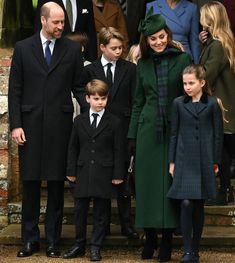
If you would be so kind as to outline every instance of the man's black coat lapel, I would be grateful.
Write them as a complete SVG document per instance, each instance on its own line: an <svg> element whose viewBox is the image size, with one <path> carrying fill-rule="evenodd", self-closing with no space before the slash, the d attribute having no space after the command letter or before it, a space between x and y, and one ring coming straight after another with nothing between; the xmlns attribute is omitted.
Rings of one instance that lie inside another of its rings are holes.
<svg viewBox="0 0 235 263"><path fill-rule="evenodd" d="M45 61L44 54L42 44L39 32L38 34L35 34L32 44L33 53L32 51L32 53L36 58L41 66L47 71L48 69L48 65L46 63L46 59Z"/></svg>

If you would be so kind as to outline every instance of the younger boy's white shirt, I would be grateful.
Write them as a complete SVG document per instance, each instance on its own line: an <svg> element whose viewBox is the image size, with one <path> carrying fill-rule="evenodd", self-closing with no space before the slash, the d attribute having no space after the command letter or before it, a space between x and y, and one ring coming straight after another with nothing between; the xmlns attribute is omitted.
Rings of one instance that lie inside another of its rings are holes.
<svg viewBox="0 0 235 263"><path fill-rule="evenodd" d="M103 111L97 112L93 111L90 107L89 114L90 119L90 123L91 125L94 119L93 115L91 114L95 113L98 114L97 119L97 123L96 121L97 126L96 126L97 128L103 115L105 111L105 109L101 110Z"/></svg>

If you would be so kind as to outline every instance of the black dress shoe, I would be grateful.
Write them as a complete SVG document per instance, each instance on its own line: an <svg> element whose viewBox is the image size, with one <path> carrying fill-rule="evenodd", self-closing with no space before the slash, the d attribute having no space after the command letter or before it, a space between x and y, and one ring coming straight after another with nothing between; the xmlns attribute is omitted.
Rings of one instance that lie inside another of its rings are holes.
<svg viewBox="0 0 235 263"><path fill-rule="evenodd" d="M129 238L134 239L138 239L139 237L139 235L136 230L130 227L127 228L123 229L122 229L121 233L123 234L121 235L127 236Z"/></svg>
<svg viewBox="0 0 235 263"><path fill-rule="evenodd" d="M91 261L100 261L102 258L100 254L100 250L96 250L98 249L94 250L91 250L90 262Z"/></svg>
<svg viewBox="0 0 235 263"><path fill-rule="evenodd" d="M85 248L86 247L82 246L75 245L71 247L71 248L64 252L64 255L63 253L62 258L67 259L79 257L81 257L85 255Z"/></svg>
<svg viewBox="0 0 235 263"><path fill-rule="evenodd" d="M53 244L52 244L48 246L46 250L46 256L49 257L55 258L60 257L60 252L57 247Z"/></svg>
<svg viewBox="0 0 235 263"><path fill-rule="evenodd" d="M141 254L141 258L144 259L152 259L154 254L154 249L153 247L146 244L145 244Z"/></svg>
<svg viewBox="0 0 235 263"><path fill-rule="evenodd" d="M18 251L17 256L18 257L28 257L32 255L34 253L40 250L40 246L38 242L28 242L26 243L25 243L23 248L22 249Z"/></svg>
<svg viewBox="0 0 235 263"><path fill-rule="evenodd" d="M171 257L168 257L164 258L159 258L159 262L169 262L171 259Z"/></svg>

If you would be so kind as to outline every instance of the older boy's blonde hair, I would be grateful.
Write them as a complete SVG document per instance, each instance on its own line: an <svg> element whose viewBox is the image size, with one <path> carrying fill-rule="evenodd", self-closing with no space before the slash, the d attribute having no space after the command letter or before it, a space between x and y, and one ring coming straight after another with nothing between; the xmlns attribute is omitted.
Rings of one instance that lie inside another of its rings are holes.
<svg viewBox="0 0 235 263"><path fill-rule="evenodd" d="M85 90L86 90L87 97L88 96L94 95L98 94L98 95L103 97L103 96L107 97L109 92L108 86L104 81L96 79L94 79L87 83Z"/></svg>
<svg viewBox="0 0 235 263"><path fill-rule="evenodd" d="M108 45L111 39L117 39L122 42L124 41L124 37L123 36L116 28L112 27L105 27L101 28L101 29L99 33L99 44L103 44L104 46Z"/></svg>
<svg viewBox="0 0 235 263"><path fill-rule="evenodd" d="M202 6L200 10L200 22L204 29L208 31L209 31L213 38L218 39L221 43L223 47L225 54L229 60L230 66L235 73L235 44L234 46L235 40L232 31L231 32L230 22L225 8L224 5L217 1L211 1Z"/></svg>

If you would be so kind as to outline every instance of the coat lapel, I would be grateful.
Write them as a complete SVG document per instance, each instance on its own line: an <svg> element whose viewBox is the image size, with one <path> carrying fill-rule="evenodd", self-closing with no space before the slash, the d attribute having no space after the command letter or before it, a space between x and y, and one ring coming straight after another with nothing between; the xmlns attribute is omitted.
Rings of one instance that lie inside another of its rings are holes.
<svg viewBox="0 0 235 263"><path fill-rule="evenodd" d="M55 43L54 51L53 52L51 64L49 68L49 72L53 71L55 67L59 64L61 60L64 56L67 51L67 45L63 38L59 39L57 39Z"/></svg>
<svg viewBox="0 0 235 263"><path fill-rule="evenodd" d="M85 130L89 136L90 137L92 137L93 131L91 127L89 113L89 109L87 112L83 114L82 119L82 124Z"/></svg>
<svg viewBox="0 0 235 263"><path fill-rule="evenodd" d="M186 95L184 99L184 106L186 110L187 110L193 115L197 117L207 106L207 95L205 94L203 94L202 97L198 103L197 107L197 111L195 110L195 106L192 102L191 97L190 97Z"/></svg>
<svg viewBox="0 0 235 263"><path fill-rule="evenodd" d="M201 59L205 53L205 51L206 51L208 46L213 42L213 38L211 36L206 42L204 45L204 46L200 55L199 61L201 62Z"/></svg>
<svg viewBox="0 0 235 263"><path fill-rule="evenodd" d="M160 0L157 4L160 11L166 17L170 20L174 22L176 24L181 27L183 27L183 25L179 18L186 12L185 9L187 4L185 0L181 0L177 5L175 9L173 10L168 6L167 1L163 0Z"/></svg>
<svg viewBox="0 0 235 263"><path fill-rule="evenodd" d="M32 44L33 55L35 56L41 66L47 71L48 71L48 67L45 60L44 55L42 44L40 37L40 34L38 33L36 34L35 34Z"/></svg>
<svg viewBox="0 0 235 263"><path fill-rule="evenodd" d="M110 93L110 100L112 101L115 96L115 95L117 92L120 85L120 83L124 76L125 70L125 66L121 59L119 59L116 64L116 66L114 76L114 83Z"/></svg>
<svg viewBox="0 0 235 263"><path fill-rule="evenodd" d="M83 114L82 119L82 124L85 130L89 136L93 138L100 134L101 131L108 125L109 121L109 115L106 109L99 123L98 127L94 130L92 128L90 122L89 109L87 112Z"/></svg>
<svg viewBox="0 0 235 263"><path fill-rule="evenodd" d="M54 49L53 51L51 64L48 68L48 66L44 57L44 54L42 45L40 37L40 33L36 34L34 40L32 44L33 53L36 58L41 65L46 71L51 72L59 63L64 56L67 50L67 45L63 39L64 38L58 39L56 40Z"/></svg>
<svg viewBox="0 0 235 263"><path fill-rule="evenodd" d="M109 18L113 17L117 11L115 10L117 9L113 8L113 4L108 1L105 1L104 4L104 8L102 12L99 9L94 3L93 5L93 9L95 20L97 20L99 23L104 25L105 27L107 24L107 20L108 22Z"/></svg>
<svg viewBox="0 0 235 263"><path fill-rule="evenodd" d="M103 67L101 63L101 59L100 58L96 60L93 64L95 68L95 75L100 77L99 78L99 79L107 83L107 79L106 79Z"/></svg>
<svg viewBox="0 0 235 263"><path fill-rule="evenodd" d="M109 123L108 119L109 121L109 115L107 111L105 109L105 111L102 117L98 126L94 131L92 129L92 133L93 131L92 137L95 137L101 133L108 124Z"/></svg>

